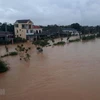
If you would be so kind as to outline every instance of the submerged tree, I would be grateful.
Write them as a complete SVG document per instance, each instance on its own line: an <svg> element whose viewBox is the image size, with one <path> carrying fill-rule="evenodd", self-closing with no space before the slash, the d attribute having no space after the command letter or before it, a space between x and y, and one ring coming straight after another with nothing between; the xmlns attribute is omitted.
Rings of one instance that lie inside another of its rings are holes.
<svg viewBox="0 0 100 100"><path fill-rule="evenodd" d="M24 61L30 60L30 56L29 52L31 48L30 47L26 48L23 44L21 45L17 45L17 47L15 49L18 53L20 57L20 60L26 60Z"/></svg>

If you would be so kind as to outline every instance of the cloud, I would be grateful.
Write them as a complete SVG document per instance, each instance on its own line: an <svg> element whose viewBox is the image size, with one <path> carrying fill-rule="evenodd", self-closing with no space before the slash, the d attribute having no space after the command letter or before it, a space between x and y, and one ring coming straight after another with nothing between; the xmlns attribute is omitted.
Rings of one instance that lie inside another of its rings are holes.
<svg viewBox="0 0 100 100"><path fill-rule="evenodd" d="M100 1L98 0L0 0L0 21L3 22L9 22L13 23L18 19L31 19L35 24L42 25L54 24L65 25L71 24L75 22L77 22L83 25L99 25L100 20L99 15L100 17L100 9L99 4L100 6Z"/></svg>

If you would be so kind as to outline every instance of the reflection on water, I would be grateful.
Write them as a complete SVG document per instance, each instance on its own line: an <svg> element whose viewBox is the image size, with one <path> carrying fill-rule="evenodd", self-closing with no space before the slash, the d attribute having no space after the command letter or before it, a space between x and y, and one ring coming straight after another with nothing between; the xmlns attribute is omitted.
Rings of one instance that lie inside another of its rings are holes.
<svg viewBox="0 0 100 100"><path fill-rule="evenodd" d="M100 53L100 40L96 39L95 41L84 42L79 42L75 43L67 44L64 46L60 46L50 47L44 48L44 52L42 54L38 54L36 51L35 47L29 43L26 44L26 46L30 46L32 47L31 52L31 60L27 62L21 61L20 61L18 56L16 57L11 57L5 58L9 63L11 67L10 71L6 73L2 74L0 74L0 87L1 89L5 89L5 94L4 96L0 96L0 100L23 100L21 99L28 100L100 100L100 94L99 96L100 90ZM0 46L0 54L4 54L5 52L4 46ZM16 46L14 45L9 45L9 49L13 51Z"/></svg>

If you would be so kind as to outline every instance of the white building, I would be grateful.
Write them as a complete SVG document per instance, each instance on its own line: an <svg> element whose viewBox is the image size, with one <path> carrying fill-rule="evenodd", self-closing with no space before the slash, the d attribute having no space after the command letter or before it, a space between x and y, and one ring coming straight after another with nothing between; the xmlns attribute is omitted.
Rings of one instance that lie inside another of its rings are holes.
<svg viewBox="0 0 100 100"><path fill-rule="evenodd" d="M70 28L63 28L62 31L67 34L70 33L72 34L70 35L79 35L79 33L76 29Z"/></svg>

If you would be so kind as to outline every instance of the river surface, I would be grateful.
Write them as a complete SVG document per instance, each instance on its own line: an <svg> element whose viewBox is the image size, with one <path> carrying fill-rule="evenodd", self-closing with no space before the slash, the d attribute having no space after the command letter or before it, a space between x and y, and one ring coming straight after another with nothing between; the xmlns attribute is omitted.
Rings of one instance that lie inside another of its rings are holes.
<svg viewBox="0 0 100 100"><path fill-rule="evenodd" d="M10 69L7 73L0 74L0 89L5 89L5 95L0 95L0 100L100 100L100 39L96 39L96 40L85 42L79 42L67 44L64 46L57 46L44 48L44 49L43 53L39 54L36 50L34 46L29 43L25 44L27 47L31 46L32 48L30 54L31 52L31 57L30 61L26 62L24 61L20 61L18 56L14 57L8 57L3 60L5 60L9 63ZM6 53L5 52L4 46L0 46L0 54ZM10 45L8 46L11 52L12 51L13 51L16 46L17 45Z"/></svg>

